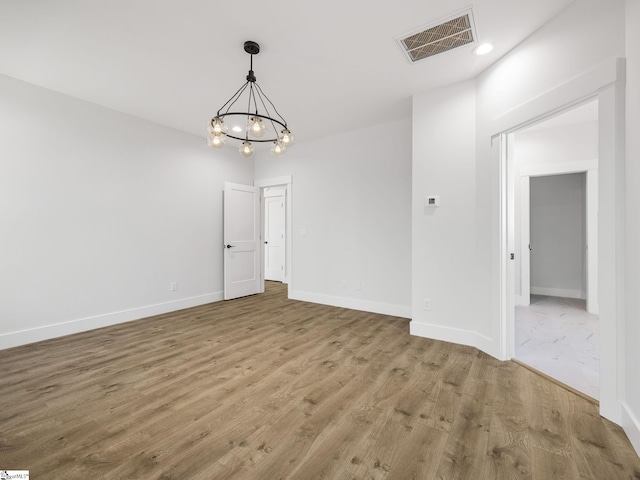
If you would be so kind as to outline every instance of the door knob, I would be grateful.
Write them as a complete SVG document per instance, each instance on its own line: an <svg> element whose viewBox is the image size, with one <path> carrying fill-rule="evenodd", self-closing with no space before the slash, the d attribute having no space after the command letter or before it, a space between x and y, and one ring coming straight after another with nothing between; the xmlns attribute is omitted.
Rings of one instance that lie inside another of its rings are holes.
<svg viewBox="0 0 640 480"><path fill-rule="evenodd" d="M225 246L227 249L231 248L235 247L235 246L228 244Z"/></svg>
<svg viewBox="0 0 640 480"><path fill-rule="evenodd" d="M264 244L268 244L268 241L264 241Z"/></svg>

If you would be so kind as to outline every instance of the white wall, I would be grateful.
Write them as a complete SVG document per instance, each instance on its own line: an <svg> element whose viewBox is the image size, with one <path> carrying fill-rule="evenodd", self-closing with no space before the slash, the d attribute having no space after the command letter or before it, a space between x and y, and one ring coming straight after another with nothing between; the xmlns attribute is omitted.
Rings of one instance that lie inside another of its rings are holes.
<svg viewBox="0 0 640 480"><path fill-rule="evenodd" d="M640 3L636 0L626 0L626 48L627 70L626 93L626 173L626 238L626 283L625 287L626 301L626 322L624 336L626 344L623 361L627 368L626 373L623 424L637 451L640 452L640 376L637 371L640 361L640 306L638 299L640 288L640 119L640 28Z"/></svg>
<svg viewBox="0 0 640 480"><path fill-rule="evenodd" d="M530 238L532 247L531 256L531 293L572 298L586 298L585 270L586 250L586 173L533 177L530 181Z"/></svg>
<svg viewBox="0 0 640 480"><path fill-rule="evenodd" d="M516 168L520 171L524 167L528 167L585 161L597 159L598 149L598 123L593 121L536 130L524 130L515 134L515 152Z"/></svg>
<svg viewBox="0 0 640 480"><path fill-rule="evenodd" d="M273 158L269 154L256 156L255 179L261 180L288 175L292 175L292 276L288 291L291 298L407 317L410 315L411 281L411 121L408 119L309 142L300 142L289 149L283 157Z"/></svg>
<svg viewBox="0 0 640 480"><path fill-rule="evenodd" d="M223 181L252 183L254 163L209 150L202 138L176 131L0 75L0 217L2 221L0 239L0 293L0 349L21 344L217 300L222 289L222 248L221 194ZM170 282L177 282L177 291L170 291Z"/></svg>
<svg viewBox="0 0 640 480"><path fill-rule="evenodd" d="M489 321L477 322L475 309L477 301L476 292L477 281L476 260L480 253L476 249L476 146L475 139L476 95L474 81L467 81L415 96L413 102L412 245L412 311L411 334L477 345L489 341L487 335L491 333ZM440 195L440 207L426 207L426 196ZM431 300L429 310L425 309L425 299Z"/></svg>
<svg viewBox="0 0 640 480"><path fill-rule="evenodd" d="M624 0L582 0L573 4L551 20L496 63L478 78L478 94L479 118L496 119L522 104L551 90L602 63L612 58L624 56L624 31L625 26L624 7Z"/></svg>

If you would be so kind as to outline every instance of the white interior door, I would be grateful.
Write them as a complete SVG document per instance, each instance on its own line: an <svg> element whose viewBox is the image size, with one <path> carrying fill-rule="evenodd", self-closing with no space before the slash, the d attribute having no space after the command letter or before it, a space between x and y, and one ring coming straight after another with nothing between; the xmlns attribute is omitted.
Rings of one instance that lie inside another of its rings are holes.
<svg viewBox="0 0 640 480"><path fill-rule="evenodd" d="M227 300L263 292L263 282L261 277L260 240L260 189L256 187L225 182L224 189L223 216L224 228L223 238L224 244L224 299Z"/></svg>
<svg viewBox="0 0 640 480"><path fill-rule="evenodd" d="M270 196L268 190L265 194L265 238L264 242L265 262L265 279L283 282L285 275L285 231L286 219L285 196L281 195Z"/></svg>

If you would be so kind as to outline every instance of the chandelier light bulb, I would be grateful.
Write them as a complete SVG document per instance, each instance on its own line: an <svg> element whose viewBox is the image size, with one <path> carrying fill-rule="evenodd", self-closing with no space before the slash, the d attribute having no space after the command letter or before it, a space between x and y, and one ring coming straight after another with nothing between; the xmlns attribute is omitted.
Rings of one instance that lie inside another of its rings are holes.
<svg viewBox="0 0 640 480"><path fill-rule="evenodd" d="M280 139L284 146L291 146L295 142L295 138L293 134L287 129L286 128L281 131L281 135L282 134Z"/></svg>
<svg viewBox="0 0 640 480"><path fill-rule="evenodd" d="M228 127L221 118L217 117L213 118L208 126L208 132L211 134L223 134L227 132Z"/></svg>
<svg viewBox="0 0 640 480"><path fill-rule="evenodd" d="M250 158L254 155L255 151L255 149L253 145L248 140L244 140L246 141L242 142L239 148L239 152L242 156L246 158Z"/></svg>
<svg viewBox="0 0 640 480"><path fill-rule="evenodd" d="M217 134L213 133L208 134L208 145L213 148L220 148L224 145L225 141L225 135L221 133Z"/></svg>
<svg viewBox="0 0 640 480"><path fill-rule="evenodd" d="M255 138L261 138L264 134L266 130L266 126L264 123L262 118L258 117L250 117L247 128L251 135Z"/></svg>
<svg viewBox="0 0 640 480"><path fill-rule="evenodd" d="M280 156L284 154L286 148L282 143L281 141L274 141L271 148L270 149L270 153L275 156Z"/></svg>

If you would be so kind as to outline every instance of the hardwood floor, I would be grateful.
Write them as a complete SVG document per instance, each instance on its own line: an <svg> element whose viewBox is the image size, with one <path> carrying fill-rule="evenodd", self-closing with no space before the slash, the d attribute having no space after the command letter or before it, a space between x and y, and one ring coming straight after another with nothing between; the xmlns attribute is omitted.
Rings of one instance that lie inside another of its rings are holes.
<svg viewBox="0 0 640 480"><path fill-rule="evenodd" d="M270 283L264 295L212 304L7 350L0 351L0 469L28 469L33 479L440 479L640 479L640 462L621 429L599 416L596 406L513 362L500 362L472 348L409 336L409 320L288 300L283 285Z"/></svg>

